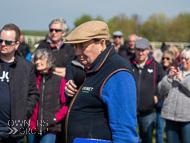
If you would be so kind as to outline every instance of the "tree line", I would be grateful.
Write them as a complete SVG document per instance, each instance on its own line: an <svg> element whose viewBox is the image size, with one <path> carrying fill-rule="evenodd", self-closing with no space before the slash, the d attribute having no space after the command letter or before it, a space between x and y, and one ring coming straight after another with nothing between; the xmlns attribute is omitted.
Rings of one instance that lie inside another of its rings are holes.
<svg viewBox="0 0 190 143"><path fill-rule="evenodd" d="M134 33L141 37L145 37L151 41L159 41L164 42L168 41L173 42L190 42L190 13L181 13L175 17L171 18L166 17L163 13L158 13L160 14L152 14L146 21L142 22L140 16L136 14L132 15L129 19L125 14L121 14L117 16L115 16L107 21L106 21L100 16L95 17L97 18L93 18L89 15L83 15L75 20L74 24L75 26L76 27L81 24L88 21L93 20L100 20L105 22L108 24L111 36L113 32L118 30L123 32L124 36L124 39L127 39L129 35Z"/></svg>

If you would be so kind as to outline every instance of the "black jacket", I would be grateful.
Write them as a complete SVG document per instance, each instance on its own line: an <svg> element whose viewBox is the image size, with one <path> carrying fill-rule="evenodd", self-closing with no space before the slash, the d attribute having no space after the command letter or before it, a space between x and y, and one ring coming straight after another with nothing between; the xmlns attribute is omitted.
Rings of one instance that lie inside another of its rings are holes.
<svg viewBox="0 0 190 143"><path fill-rule="evenodd" d="M10 65L9 70L9 83L11 98L11 119L9 123L8 122L9 127L13 130L11 136L13 137L18 136L22 136L28 133L27 127L29 126L29 119L32 115L34 110L35 109L38 98L38 94L36 81L36 77L34 71L34 67L32 63L19 56L16 53L14 62ZM0 65L0 72L2 75L2 70L3 68L1 64Z"/></svg>
<svg viewBox="0 0 190 143"><path fill-rule="evenodd" d="M154 96L155 94L158 98L158 100L161 100L163 98L159 95L157 87L159 82L161 81L164 76L165 75L163 70L161 64L160 64L154 60L154 59L150 54L149 57L143 69L141 75L139 72L139 68L137 67L137 63L135 60L135 56L130 59L129 63L130 63L132 67L136 78L137 88L137 114L139 115L148 114L154 112L155 110Z"/></svg>
<svg viewBox="0 0 190 143"><path fill-rule="evenodd" d="M56 60L56 63L57 67L66 67L67 62L72 59L73 59L75 55L75 51L73 46L69 44L63 44L58 50L56 47L52 47L51 48L50 43L46 42L44 42L40 44L37 49L41 49L45 48L51 50Z"/></svg>
<svg viewBox="0 0 190 143"><path fill-rule="evenodd" d="M62 77L57 75L53 74L53 71L52 71L48 73L43 73L40 82L40 92L38 108L38 122L43 122L37 126L37 131L41 132L42 133L44 131L61 131L61 122L57 123L52 119L55 118L55 114L59 111L62 106L61 100L60 97L60 87L62 79Z"/></svg>
<svg viewBox="0 0 190 143"><path fill-rule="evenodd" d="M136 53L134 53L128 48L124 46L123 46L119 48L118 54L122 57L129 61L135 54Z"/></svg>
<svg viewBox="0 0 190 143"><path fill-rule="evenodd" d="M30 49L29 45L24 42L22 43L20 43L18 49L19 53L25 58L26 57L29 52L30 54Z"/></svg>
<svg viewBox="0 0 190 143"><path fill-rule="evenodd" d="M74 75L75 75L78 70L83 70L84 68L84 66L80 64L79 60L76 55L75 58L69 61L66 66L66 77L65 75L66 82L70 80L73 80Z"/></svg>

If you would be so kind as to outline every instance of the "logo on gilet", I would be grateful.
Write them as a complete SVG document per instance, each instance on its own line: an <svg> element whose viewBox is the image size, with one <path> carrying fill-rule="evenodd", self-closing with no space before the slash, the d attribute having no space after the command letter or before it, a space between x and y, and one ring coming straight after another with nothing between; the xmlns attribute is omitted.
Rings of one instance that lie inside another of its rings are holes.
<svg viewBox="0 0 190 143"><path fill-rule="evenodd" d="M83 93L88 93L93 90L93 87L83 87L82 90Z"/></svg>

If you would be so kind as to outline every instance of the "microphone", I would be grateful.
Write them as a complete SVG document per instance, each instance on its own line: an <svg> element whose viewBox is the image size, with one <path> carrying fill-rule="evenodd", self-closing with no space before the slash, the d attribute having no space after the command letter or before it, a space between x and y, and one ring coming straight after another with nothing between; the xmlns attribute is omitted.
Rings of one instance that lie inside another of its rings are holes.
<svg viewBox="0 0 190 143"><path fill-rule="evenodd" d="M74 83L77 85L77 91L83 83L86 76L86 72L82 70L78 70L75 74L73 78ZM67 106L70 102L72 98L73 97L67 97L65 105Z"/></svg>
<svg viewBox="0 0 190 143"><path fill-rule="evenodd" d="M86 72L85 72L82 70L78 70L75 74L73 78L74 83L77 85L77 89L79 89L79 88L83 83L86 76Z"/></svg>

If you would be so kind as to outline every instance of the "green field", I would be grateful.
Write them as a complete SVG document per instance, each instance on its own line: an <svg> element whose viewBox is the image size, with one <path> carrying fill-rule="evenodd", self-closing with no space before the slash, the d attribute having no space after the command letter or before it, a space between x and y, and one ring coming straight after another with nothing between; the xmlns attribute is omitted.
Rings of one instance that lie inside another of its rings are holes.
<svg viewBox="0 0 190 143"><path fill-rule="evenodd" d="M49 33L49 31L21 31L21 34L26 35L39 36L44 36L45 38L45 35Z"/></svg>

